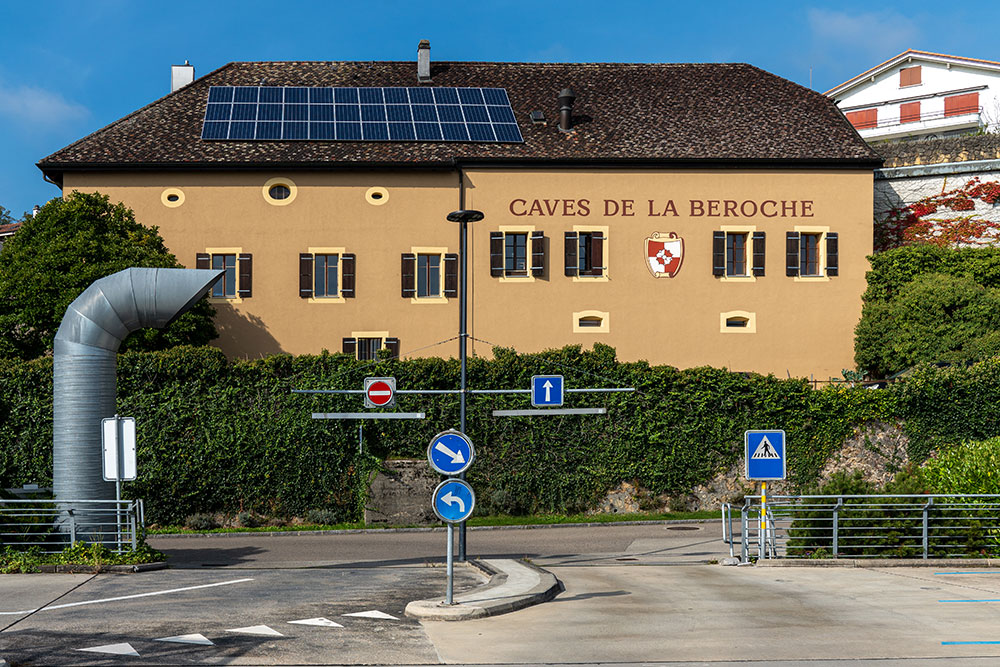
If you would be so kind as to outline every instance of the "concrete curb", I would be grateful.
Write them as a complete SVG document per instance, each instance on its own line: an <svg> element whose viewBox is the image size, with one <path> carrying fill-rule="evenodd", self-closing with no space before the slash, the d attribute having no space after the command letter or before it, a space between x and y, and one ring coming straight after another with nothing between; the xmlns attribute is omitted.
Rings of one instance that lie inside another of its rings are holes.
<svg viewBox="0 0 1000 667"><path fill-rule="evenodd" d="M52 564L38 565L39 573L67 573L71 574L88 573L107 573L130 574L166 569L167 562L156 562L131 565L107 565L97 566L81 564Z"/></svg>
<svg viewBox="0 0 1000 667"><path fill-rule="evenodd" d="M973 567L982 568L1000 568L1000 559L978 558L912 559L884 559L875 558L871 559L764 559L756 561L755 567L791 567L868 568L919 567L929 567L940 568L944 567L963 568Z"/></svg>
<svg viewBox="0 0 1000 667"><path fill-rule="evenodd" d="M490 580L485 585L463 594L455 596L453 605L446 605L440 598L410 602L405 609L406 616L423 620L457 621L488 617L511 612L548 601L564 590L562 583L552 574L523 560L503 559L488 559L469 563L490 576Z"/></svg>

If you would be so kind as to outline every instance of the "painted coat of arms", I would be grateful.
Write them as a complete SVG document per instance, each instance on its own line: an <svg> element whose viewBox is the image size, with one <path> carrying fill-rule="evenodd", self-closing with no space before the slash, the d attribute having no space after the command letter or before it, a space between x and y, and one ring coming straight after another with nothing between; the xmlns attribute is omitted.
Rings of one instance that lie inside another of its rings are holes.
<svg viewBox="0 0 1000 667"><path fill-rule="evenodd" d="M684 244L683 239L673 232L667 233L653 232L651 236L645 239L647 266L654 278L667 277L673 278L679 271L683 262Z"/></svg>

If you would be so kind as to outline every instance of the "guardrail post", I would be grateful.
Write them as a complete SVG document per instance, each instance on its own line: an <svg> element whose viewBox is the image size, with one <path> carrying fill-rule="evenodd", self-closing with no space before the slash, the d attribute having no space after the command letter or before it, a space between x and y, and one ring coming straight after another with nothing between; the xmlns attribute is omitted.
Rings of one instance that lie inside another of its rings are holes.
<svg viewBox="0 0 1000 667"><path fill-rule="evenodd" d="M76 541L77 541L76 536L77 538L76 522L73 509L69 509L68 511L70 527L71 546L75 545Z"/></svg>
<svg viewBox="0 0 1000 667"><path fill-rule="evenodd" d="M131 534L131 546L133 553L137 548L137 508L135 503L132 503L130 508L129 515Z"/></svg>
<svg viewBox="0 0 1000 667"><path fill-rule="evenodd" d="M929 510L933 503L933 498L929 498L927 503L924 505L922 513L922 541L923 559L926 560L929 558Z"/></svg>
<svg viewBox="0 0 1000 667"><path fill-rule="evenodd" d="M837 559L839 552L839 510L843 505L843 498L838 496L837 503L833 508L832 517L833 521L832 532L832 552L833 558Z"/></svg>
<svg viewBox="0 0 1000 667"><path fill-rule="evenodd" d="M741 510L741 561L745 563L749 562L749 548L748 544L749 532L749 515L748 517L749 500L747 500Z"/></svg>

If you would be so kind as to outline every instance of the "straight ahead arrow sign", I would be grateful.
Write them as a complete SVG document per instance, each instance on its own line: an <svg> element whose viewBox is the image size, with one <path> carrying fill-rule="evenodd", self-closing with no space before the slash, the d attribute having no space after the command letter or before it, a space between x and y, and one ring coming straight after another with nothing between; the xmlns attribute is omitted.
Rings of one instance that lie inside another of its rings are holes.
<svg viewBox="0 0 1000 667"><path fill-rule="evenodd" d="M547 403L551 402L551 392L552 384L550 380L546 380L542 387L545 389L545 402Z"/></svg>

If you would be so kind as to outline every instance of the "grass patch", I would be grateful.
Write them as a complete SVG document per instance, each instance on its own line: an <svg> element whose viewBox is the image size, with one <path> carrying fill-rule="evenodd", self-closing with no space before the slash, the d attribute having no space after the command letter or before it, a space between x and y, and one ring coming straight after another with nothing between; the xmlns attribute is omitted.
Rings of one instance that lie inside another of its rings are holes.
<svg viewBox="0 0 1000 667"><path fill-rule="evenodd" d="M96 568L113 565L134 565L165 561L166 555L142 543L136 549L121 553L116 553L99 543L87 543L81 541L56 553L42 553L38 546L34 545L24 549L16 549L12 546L7 546L0 554L0 574L39 572L42 565L78 565Z"/></svg>
<svg viewBox="0 0 1000 667"><path fill-rule="evenodd" d="M469 518L467 526L560 525L565 524L610 523L627 523L641 521L687 520L720 519L720 510L707 510L705 511L685 512L617 514L593 514L510 516L503 515ZM317 524L304 524L275 526L218 528L207 530L194 530L178 526L166 526L147 530L148 535L193 534L286 532L326 530L348 530L428 527L413 525L367 525L361 522L325 525Z"/></svg>

